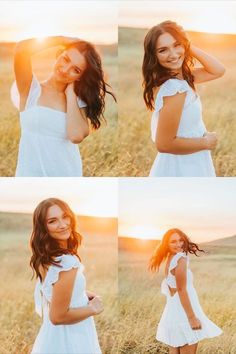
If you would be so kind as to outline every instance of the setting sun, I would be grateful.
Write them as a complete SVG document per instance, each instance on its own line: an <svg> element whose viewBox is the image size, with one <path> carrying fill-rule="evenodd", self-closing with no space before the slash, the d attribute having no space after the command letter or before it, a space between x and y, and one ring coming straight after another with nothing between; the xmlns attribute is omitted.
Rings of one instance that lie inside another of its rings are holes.
<svg viewBox="0 0 236 354"><path fill-rule="evenodd" d="M0 26L0 41L5 42L13 42L28 38L39 37L44 37L52 35L62 35L83 38L97 44L109 44L117 42L117 1L109 2L103 0L79 1L57 1L55 6L55 1L51 0L45 1L18 1L12 0L10 1L1 1Z"/></svg>

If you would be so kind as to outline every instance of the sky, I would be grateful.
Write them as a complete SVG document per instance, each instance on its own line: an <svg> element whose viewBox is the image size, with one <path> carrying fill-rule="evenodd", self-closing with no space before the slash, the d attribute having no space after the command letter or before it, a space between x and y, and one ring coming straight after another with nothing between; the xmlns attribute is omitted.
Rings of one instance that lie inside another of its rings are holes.
<svg viewBox="0 0 236 354"><path fill-rule="evenodd" d="M51 35L60 35L77 37L91 41L97 44L109 44L117 42L118 30L117 32L118 14L118 2L114 0L113 1L101 0L77 1L33 0L24 1L6 0L0 2L0 41L6 42L9 41L17 41L28 38L35 37L43 37Z"/></svg>
<svg viewBox="0 0 236 354"><path fill-rule="evenodd" d="M120 2L119 11L119 25L122 26L132 27L149 28L165 20L171 20L176 22L183 26L185 30L189 30L214 33L229 33L236 34L236 1L225 1L201 0L189 1L185 0L181 1L147 1L126 0Z"/></svg>
<svg viewBox="0 0 236 354"><path fill-rule="evenodd" d="M236 196L236 178L148 178L144 179L136 178L119 179L119 235L147 239L161 239L164 232L171 228L176 227L181 229L191 237L196 242L203 242L236 235L236 210L235 206Z"/></svg>
<svg viewBox="0 0 236 354"><path fill-rule="evenodd" d="M1 178L0 183L0 212L19 212L32 213L38 203L44 199L51 197L57 197L67 202L71 207L74 212L80 215L104 217L117 217L118 211L118 195L117 197L118 183L115 178L74 178L11 178Z"/></svg>

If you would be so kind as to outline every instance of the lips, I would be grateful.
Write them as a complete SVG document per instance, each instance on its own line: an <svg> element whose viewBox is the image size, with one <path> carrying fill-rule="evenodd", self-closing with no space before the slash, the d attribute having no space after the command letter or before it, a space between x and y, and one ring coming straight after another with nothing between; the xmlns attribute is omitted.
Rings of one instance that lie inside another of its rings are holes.
<svg viewBox="0 0 236 354"><path fill-rule="evenodd" d="M62 230L63 231L58 231L59 235L60 234L66 233L70 231L69 227L68 229Z"/></svg>
<svg viewBox="0 0 236 354"><path fill-rule="evenodd" d="M173 60L169 60L168 63L170 63L174 64L178 62L180 58L180 57L177 59Z"/></svg>

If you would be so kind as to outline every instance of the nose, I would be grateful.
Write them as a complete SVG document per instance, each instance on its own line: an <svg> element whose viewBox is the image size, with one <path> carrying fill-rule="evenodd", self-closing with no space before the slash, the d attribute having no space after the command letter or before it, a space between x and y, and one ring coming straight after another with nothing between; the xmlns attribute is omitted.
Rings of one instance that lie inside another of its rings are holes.
<svg viewBox="0 0 236 354"><path fill-rule="evenodd" d="M169 55L170 59L177 59L179 55L177 54L179 53L177 53L175 48L170 48Z"/></svg>
<svg viewBox="0 0 236 354"><path fill-rule="evenodd" d="M61 73L63 74L67 74L68 73L70 68L69 69L69 64L65 64L67 65L62 65L60 68Z"/></svg>
<svg viewBox="0 0 236 354"><path fill-rule="evenodd" d="M66 222L67 221L61 220L59 223L59 227L60 229L64 229L68 227L68 226Z"/></svg>

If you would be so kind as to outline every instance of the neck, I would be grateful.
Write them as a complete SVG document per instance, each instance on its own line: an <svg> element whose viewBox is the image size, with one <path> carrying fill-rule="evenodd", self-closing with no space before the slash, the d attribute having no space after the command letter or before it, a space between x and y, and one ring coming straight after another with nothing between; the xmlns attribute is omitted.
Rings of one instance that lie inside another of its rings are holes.
<svg viewBox="0 0 236 354"><path fill-rule="evenodd" d="M68 85L55 79L56 78L52 75L46 80L45 85L49 88L50 88L54 91L56 91L60 93L64 93L65 90L67 86Z"/></svg>

